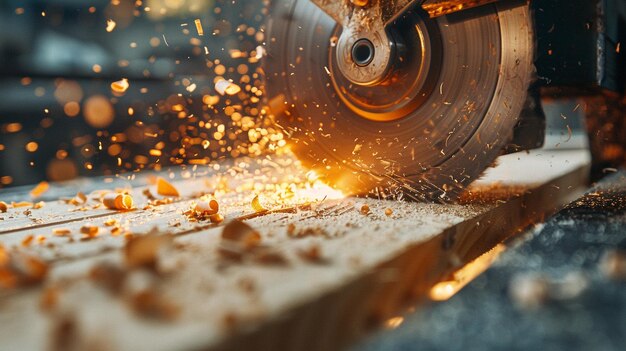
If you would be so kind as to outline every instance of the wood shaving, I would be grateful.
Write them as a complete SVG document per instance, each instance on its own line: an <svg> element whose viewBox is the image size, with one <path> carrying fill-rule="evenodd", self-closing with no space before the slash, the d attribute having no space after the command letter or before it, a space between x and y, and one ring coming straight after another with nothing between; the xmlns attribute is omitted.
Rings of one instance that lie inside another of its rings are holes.
<svg viewBox="0 0 626 351"><path fill-rule="evenodd" d="M178 197L180 196L178 190L170 183L164 179L160 177L158 177L156 187L157 185L157 193L160 195L165 196Z"/></svg>
<svg viewBox="0 0 626 351"><path fill-rule="evenodd" d="M154 233L143 235L135 236L130 239L126 244L124 251L125 263L130 268L136 268L143 267L155 269L158 261L159 251L165 248L166 246L171 245L172 239L171 235L165 235Z"/></svg>
<svg viewBox="0 0 626 351"><path fill-rule="evenodd" d="M199 202L192 206L192 208L182 213L187 216L189 220L194 221L203 221L208 220L213 223L218 224L224 221L224 216L218 213L220 208L218 203L216 199L211 196L202 198Z"/></svg>
<svg viewBox="0 0 626 351"><path fill-rule="evenodd" d="M197 32L199 36L203 36L204 35L204 31L202 26L201 21L200 19L195 19L194 23L196 27Z"/></svg>
<svg viewBox="0 0 626 351"><path fill-rule="evenodd" d="M315 263L321 263L325 261L322 255L321 247L316 244L312 244L306 248L298 250L297 253L298 256L305 261Z"/></svg>
<svg viewBox="0 0 626 351"><path fill-rule="evenodd" d="M224 79L219 79L215 84L215 89L219 94L223 96L226 95L235 95L241 92L241 87L229 81Z"/></svg>
<svg viewBox="0 0 626 351"><path fill-rule="evenodd" d="M125 270L115 265L105 262L92 267L89 273L89 277L93 282L112 293L116 294L121 292L125 279L127 275Z"/></svg>
<svg viewBox="0 0 626 351"><path fill-rule="evenodd" d="M133 209L134 204L133 199L130 195L124 194L114 193L110 193L103 196L102 203L109 209L123 211L127 211Z"/></svg>
<svg viewBox="0 0 626 351"><path fill-rule="evenodd" d="M250 250L260 245L261 241L261 235L254 229L244 222L238 220L234 220L226 224L222 231L221 237L222 241L226 241L232 244L235 244L245 250Z"/></svg>
<svg viewBox="0 0 626 351"><path fill-rule="evenodd" d="M57 228L53 229L53 234L56 236L67 236L71 234L71 230L67 228Z"/></svg>
<svg viewBox="0 0 626 351"><path fill-rule="evenodd" d="M0 287L7 288L12 288L23 287L41 283L47 277L48 271L48 265L43 261L36 257L17 252L13 252L9 253L5 251L6 257L0 265Z"/></svg>
<svg viewBox="0 0 626 351"><path fill-rule="evenodd" d="M111 84L111 90L116 93L121 94L125 93L127 89L128 89L130 85L128 79L124 78L120 80L112 83Z"/></svg>
<svg viewBox="0 0 626 351"><path fill-rule="evenodd" d="M35 206L34 205L32 202L22 201L20 202L12 202L12 205L10 205L14 208L31 207Z"/></svg>
<svg viewBox="0 0 626 351"><path fill-rule="evenodd" d="M118 225L118 220L116 219L111 218L111 219L106 220L104 223L105 226L110 227Z"/></svg>
<svg viewBox="0 0 626 351"><path fill-rule="evenodd" d="M109 18L106 22L106 30L107 32L111 32L115 29L116 25L116 22L114 20L110 19Z"/></svg>
<svg viewBox="0 0 626 351"><path fill-rule="evenodd" d="M261 204L259 200L259 196L257 195L256 195L251 202L251 205L254 211L258 213L265 212L269 211L263 206Z"/></svg>
<svg viewBox="0 0 626 351"><path fill-rule="evenodd" d="M86 203L88 199L87 198L84 193L80 192L78 192L73 198L69 199L63 199L64 202L68 204L70 204L76 206L82 205Z"/></svg>
<svg viewBox="0 0 626 351"><path fill-rule="evenodd" d="M111 231L111 235L116 236L118 236L122 234L123 233L123 229L119 226L114 226L116 227L111 228L110 233Z"/></svg>
<svg viewBox="0 0 626 351"><path fill-rule="evenodd" d="M356 205L355 203L355 207L361 214L365 215L368 215L371 211L369 205L361 203L357 203Z"/></svg>
<svg viewBox="0 0 626 351"><path fill-rule="evenodd" d="M156 200L155 196L154 196L150 190L150 189L145 188L142 192L142 193L147 199L151 201Z"/></svg>
<svg viewBox="0 0 626 351"><path fill-rule="evenodd" d="M307 237L324 237L329 238L331 237L328 232L326 232L323 228L319 227L311 227L301 228L296 230L295 224L292 231L288 230L290 229L288 226L287 236L293 239L301 239Z"/></svg>
<svg viewBox="0 0 626 351"><path fill-rule="evenodd" d="M217 249L217 253L219 254L221 258L231 261L238 261L236 262L242 261L245 254L244 250L238 245L226 241L222 241L219 245Z"/></svg>
<svg viewBox="0 0 626 351"><path fill-rule="evenodd" d="M49 183L45 181L41 181L36 187L31 190L30 195L33 199L36 199L49 190Z"/></svg>
<svg viewBox="0 0 626 351"><path fill-rule="evenodd" d="M26 247L30 246L34 239L34 236L32 235L28 235L21 241L21 245L25 247Z"/></svg>
<svg viewBox="0 0 626 351"><path fill-rule="evenodd" d="M209 216L209 220L213 223L218 224L223 222L224 220L224 216L218 213Z"/></svg>
<svg viewBox="0 0 626 351"><path fill-rule="evenodd" d="M211 197L207 197L201 200L194 206L194 211L202 215L210 216L219 213L219 204L215 198Z"/></svg>
<svg viewBox="0 0 626 351"><path fill-rule="evenodd" d="M280 266L284 266L288 265L288 261L282 253L273 249L263 247L253 251L252 260L257 263L264 265Z"/></svg>
<svg viewBox="0 0 626 351"><path fill-rule="evenodd" d="M99 228L98 226L90 225L85 225L80 228L80 233L84 234L81 238L81 241L84 241L93 239L97 237L99 233Z"/></svg>
<svg viewBox="0 0 626 351"><path fill-rule="evenodd" d="M131 298L130 302L132 307L135 312L144 317L168 321L172 321L179 315L180 309L176 304L152 291L147 290L134 294Z"/></svg>

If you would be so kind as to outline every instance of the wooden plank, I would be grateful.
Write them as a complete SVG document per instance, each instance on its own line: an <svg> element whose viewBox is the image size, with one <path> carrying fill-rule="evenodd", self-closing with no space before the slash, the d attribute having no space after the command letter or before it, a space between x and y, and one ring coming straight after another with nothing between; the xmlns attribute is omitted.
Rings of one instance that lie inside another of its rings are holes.
<svg viewBox="0 0 626 351"><path fill-rule="evenodd" d="M156 226L159 231L174 234L175 245L159 256L158 272L125 268L123 254L124 238L105 235L94 241L59 241L54 250L38 247L27 248L51 263L49 277L43 286L3 292L0 313L0 344L9 349L46 349L62 324L66 326L66 341L80 348L95 347L124 350L145 349L158 350L211 348L216 349L288 349L331 350L340 348L375 324L395 315L408 301L427 297L436 283L450 278L451 274L510 236L536 222L578 196L584 189L589 160L587 153L574 151L538 152L508 155L500 159L500 165L473 185L464 205L443 205L354 198L318 201L309 206L257 215L249 207L250 192L240 192L222 209L227 219L250 215L246 222L260 233L263 247L276 257L253 255L239 263L226 260L219 253L222 227L188 222L181 212L190 205L190 200L160 207L155 210L112 214L121 220L129 221L128 229L137 235ZM165 320L134 312L132 296L143 287L177 307L176 316ZM83 276L102 262L120 266L126 272L123 287L113 294ZM50 235L54 226L0 235L0 241L9 245L17 244L25 235ZM49 286L57 286L58 300L47 312L40 308L41 297ZM355 209L355 202L367 203L372 211L367 216ZM75 230L85 222L77 221L62 224ZM311 248L319 249L321 259L315 260ZM285 259L283 264L277 264L276 255ZM391 216L384 215L387 208L394 212Z"/></svg>

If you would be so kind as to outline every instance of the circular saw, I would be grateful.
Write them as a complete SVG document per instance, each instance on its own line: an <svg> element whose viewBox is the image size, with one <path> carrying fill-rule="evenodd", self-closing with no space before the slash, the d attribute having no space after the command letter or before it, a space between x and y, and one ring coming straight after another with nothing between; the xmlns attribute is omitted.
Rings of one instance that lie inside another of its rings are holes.
<svg viewBox="0 0 626 351"><path fill-rule="evenodd" d="M398 192L419 200L451 201L486 169L512 140L514 129L527 99L527 92L534 73L533 57L534 45L530 13L527 2L482 0L459 1L361 0L273 0L270 5L266 36L267 54L265 65L269 109L289 137L291 149L305 164L330 183L350 194L373 193L378 196Z"/></svg>

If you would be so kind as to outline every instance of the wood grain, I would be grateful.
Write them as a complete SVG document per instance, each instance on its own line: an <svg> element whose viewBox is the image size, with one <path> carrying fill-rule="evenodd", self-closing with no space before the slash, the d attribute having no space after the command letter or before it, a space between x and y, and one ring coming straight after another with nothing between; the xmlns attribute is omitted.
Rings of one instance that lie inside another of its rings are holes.
<svg viewBox="0 0 626 351"><path fill-rule="evenodd" d="M6 247L14 247L42 258L51 265L49 276L43 284L35 287L0 291L0 349L49 349L61 325L71 332L60 347L65 349L97 347L104 350L240 349L281 350L337 350L418 300L426 300L432 287L493 247L541 220L578 196L585 188L589 159L587 153L575 151L539 151L528 154L515 154L502 157L498 165L473 185L461 205L426 204L386 200L348 198L274 207L272 211L257 213L249 206L253 191L241 191L226 195L220 200L225 218L241 218L261 234L263 250L283 259L282 263L259 256L245 256L242 262L227 261L220 253L222 224L189 222L182 213L195 201L192 193L207 189L206 181L219 176L219 172L206 172L206 177L182 180L175 185L185 192L183 198L171 204L128 212L115 212L97 209L75 216L60 204L50 205L40 226L19 226L22 214L8 220L9 226L0 225L0 241ZM125 268L123 252L126 239L105 232L94 240L84 241L52 236L52 229L62 227L77 233L86 222L104 228L103 222L112 218L124 223L127 230L137 237L152 230L173 235L174 245L160 253L156 270ZM178 311L170 319L138 312L132 298L135 291L151 291ZM86 277L92 268L104 263L121 267L125 274L122 288L112 293ZM52 286L58 293L58 300L49 310L41 310L41 298ZM20 242L29 235L46 237L45 244L22 247ZM259 172L250 171L244 176L231 176L236 183L243 184L248 176L260 182ZM367 216L353 206L357 202L367 204L371 210ZM143 185L134 184L133 193L141 201ZM285 174L296 171L283 167L270 172ZM319 257L307 254L313 248L319 249ZM384 215L387 208L394 212L391 216Z"/></svg>

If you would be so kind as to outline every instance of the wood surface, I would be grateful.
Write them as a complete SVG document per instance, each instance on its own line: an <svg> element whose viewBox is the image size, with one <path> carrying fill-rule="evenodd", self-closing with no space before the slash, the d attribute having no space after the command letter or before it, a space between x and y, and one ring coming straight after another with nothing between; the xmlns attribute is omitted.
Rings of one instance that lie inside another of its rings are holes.
<svg viewBox="0 0 626 351"><path fill-rule="evenodd" d="M50 268L45 280L32 286L0 290L0 350L94 349L101 350L177 350L182 349L329 350L340 349L370 330L386 323L392 327L398 319L389 320L415 302L433 298L433 286L455 278L455 272L576 198L585 190L590 157L583 151L538 151L504 156L462 198L463 204L428 204L390 200L323 197L310 202L300 198L282 203L269 202L276 190L270 186L258 186L308 176L288 158L264 159L251 166L239 165L229 169L199 168L160 174L174 183L182 196L167 204L145 208L149 200L142 192L147 188L156 193L149 184L155 174L143 174L130 179L112 178L55 185L42 198L46 203L41 209L15 208L0 214L0 242L5 248L41 258ZM261 246L235 260L223 253L222 227L237 217L260 233ZM137 210L121 212L104 209L95 199L80 207L54 199L73 196L81 189L92 198L95 190L126 188L135 200ZM149 233L174 237L159 247L156 263L148 268L131 267L125 255L130 236L137 238ZM191 221L182 213L190 208L201 194L214 192L218 184L227 184L229 190L216 194L226 221L218 224ZM0 200L7 202L28 200L27 190L0 191ZM91 240L81 240L80 228L87 224L100 227L101 234ZM257 193L269 210L256 212L249 203ZM127 235L112 235L104 222L117 221ZM95 272L117 272L113 279L93 278ZM54 229L69 229L70 236L55 236ZM369 205L369 214L360 212L363 203ZM33 242L25 247L24 239L33 235Z"/></svg>

